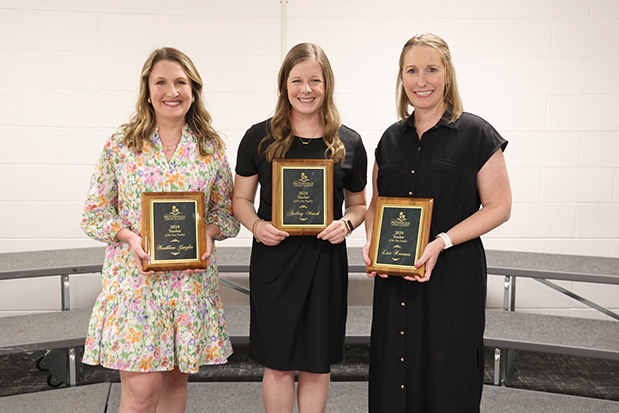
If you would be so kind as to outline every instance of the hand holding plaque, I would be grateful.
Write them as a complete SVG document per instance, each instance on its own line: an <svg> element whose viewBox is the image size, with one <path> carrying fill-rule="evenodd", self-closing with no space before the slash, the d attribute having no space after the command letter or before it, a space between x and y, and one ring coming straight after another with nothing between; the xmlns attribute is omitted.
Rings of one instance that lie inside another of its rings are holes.
<svg viewBox="0 0 619 413"><path fill-rule="evenodd" d="M430 227L433 205L433 199L423 198L412 198L378 197L369 254L371 264L367 266L367 272L401 276L415 276L424 277L425 265L418 268L414 266L423 252L429 240Z"/></svg>
<svg viewBox="0 0 619 413"><path fill-rule="evenodd" d="M292 235L317 235L333 221L333 160L303 159L274 159L272 163L273 172L272 209L272 220L273 226Z"/></svg>
<svg viewBox="0 0 619 413"><path fill-rule="evenodd" d="M151 261L143 260L143 267L145 271L164 271L207 268L207 262L200 260L206 250L205 219L204 214L205 209L204 192L144 192L142 196L142 220L143 248L151 257Z"/></svg>

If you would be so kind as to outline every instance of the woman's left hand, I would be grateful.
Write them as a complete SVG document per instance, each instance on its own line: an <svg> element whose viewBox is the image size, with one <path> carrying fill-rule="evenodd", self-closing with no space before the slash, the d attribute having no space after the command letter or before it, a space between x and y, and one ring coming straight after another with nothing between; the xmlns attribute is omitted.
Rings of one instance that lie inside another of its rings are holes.
<svg viewBox="0 0 619 413"><path fill-rule="evenodd" d="M214 244L211 236L207 233L206 236L206 250L204 254L202 255L201 260L204 261L208 261L212 253ZM189 269L183 271L185 272L203 272L207 271L207 267L202 269Z"/></svg>
<svg viewBox="0 0 619 413"><path fill-rule="evenodd" d="M331 242L333 244L338 244L344 241L348 233L348 228L344 220L334 220L328 227L317 235L317 238Z"/></svg>
<svg viewBox="0 0 619 413"><path fill-rule="evenodd" d="M415 267L418 268L425 264L424 277L415 276L413 277L407 276L403 278L410 281L426 282L430 280L431 274L433 269L444 246L444 241L439 238L429 243L424 250L422 255L419 259L415 264Z"/></svg>

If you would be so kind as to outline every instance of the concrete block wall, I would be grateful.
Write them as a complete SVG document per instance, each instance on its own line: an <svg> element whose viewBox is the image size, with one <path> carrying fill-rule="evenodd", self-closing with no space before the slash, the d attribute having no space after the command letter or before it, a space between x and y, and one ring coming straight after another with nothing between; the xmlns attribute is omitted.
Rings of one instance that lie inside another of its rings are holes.
<svg viewBox="0 0 619 413"><path fill-rule="evenodd" d="M205 82L205 99L217 129L227 137L229 162L235 165L237 145L248 127L272 115L276 96L276 78L282 51L303 40L318 43L325 49L334 67L338 105L346 124L362 134L370 159L383 130L396 120L394 92L398 57L402 44L415 33L430 31L439 34L450 44L466 109L487 119L510 141L506 153L514 197L512 220L483 237L487 248L619 257L619 79L619 1L607 0L291 0L286 3L285 27L282 31L282 5L279 0L198 1L180 0L173 4L159 0L0 0L0 90L4 97L0 110L0 252L97 246L79 230L80 213L92 169L107 134L129 118L135 103L140 66L153 48L172 45L186 52L195 62ZM582 312L576 303L542 297L518 302L525 309ZM227 246L250 245L250 232L244 229L237 238L222 243ZM352 246L363 246L365 236L361 228L348 239ZM496 302L492 281L488 304Z"/></svg>

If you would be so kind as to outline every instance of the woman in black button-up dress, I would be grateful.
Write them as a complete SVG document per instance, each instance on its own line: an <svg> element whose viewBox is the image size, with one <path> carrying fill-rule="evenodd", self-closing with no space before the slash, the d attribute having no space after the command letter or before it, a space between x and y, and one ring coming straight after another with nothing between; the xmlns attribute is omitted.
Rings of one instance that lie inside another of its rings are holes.
<svg viewBox="0 0 619 413"><path fill-rule="evenodd" d="M431 33L414 36L405 44L400 57L398 84L399 115L402 119L388 128L382 136L375 153L372 200L366 215L366 231L370 240L377 196L434 198L430 241L417 264L426 266L424 278L379 275L375 280L370 366L370 412L433 412L442 413L479 412L483 380L485 306L487 270L481 235L497 227L510 217L511 193L503 152L507 143L487 121L463 111L449 49L445 41ZM364 250L364 260L368 263L369 241Z"/></svg>

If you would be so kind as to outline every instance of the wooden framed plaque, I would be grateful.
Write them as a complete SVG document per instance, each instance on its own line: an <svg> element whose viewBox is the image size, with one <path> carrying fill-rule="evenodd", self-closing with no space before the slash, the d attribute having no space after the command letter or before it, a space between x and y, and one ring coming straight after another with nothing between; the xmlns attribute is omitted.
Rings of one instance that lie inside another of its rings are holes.
<svg viewBox="0 0 619 413"><path fill-rule="evenodd" d="M205 200L203 192L145 192L141 194L142 210L142 222L143 248L151 257L151 261L143 260L143 267L145 271L164 271L207 268L207 262L200 259L206 250L205 217Z"/></svg>
<svg viewBox="0 0 619 413"><path fill-rule="evenodd" d="M303 159L274 159L272 163L273 177L272 204L272 222L275 227L292 235L317 235L333 221L333 160Z"/></svg>
<svg viewBox="0 0 619 413"><path fill-rule="evenodd" d="M422 198L378 197L374 219L369 255L371 263L367 268L367 272L400 276L424 276L425 265L417 269L414 265L421 255L429 241L430 228L433 206L433 199Z"/></svg>

